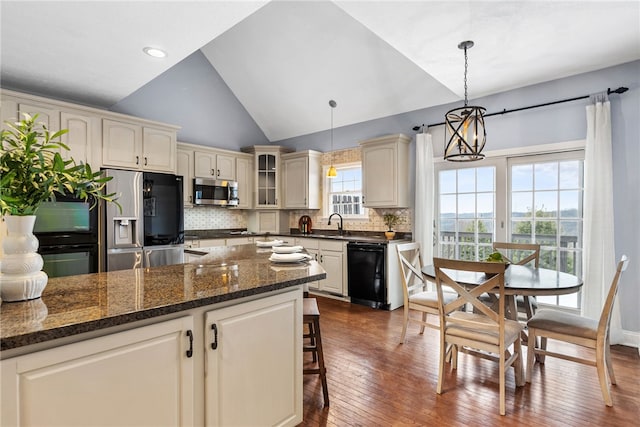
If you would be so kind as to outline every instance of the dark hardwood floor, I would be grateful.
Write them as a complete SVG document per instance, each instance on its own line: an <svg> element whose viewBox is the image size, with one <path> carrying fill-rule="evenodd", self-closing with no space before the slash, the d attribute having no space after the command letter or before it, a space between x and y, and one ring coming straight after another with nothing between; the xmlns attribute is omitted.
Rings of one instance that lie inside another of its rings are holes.
<svg viewBox="0 0 640 427"><path fill-rule="evenodd" d="M454 371L447 367L443 395L435 393L438 373L438 330L426 328L424 335L419 335L419 325L410 324L404 344L399 344L402 322L402 309L389 312L316 296L321 314L320 319L331 407L324 408L320 381L317 375L304 375L304 420L301 426L488 426L492 425L521 426L636 426L640 417L640 359L637 348L612 346L613 362L618 384L612 387L614 406L609 409L603 402L595 368L559 359L547 358L546 364L534 366L532 383L516 389L512 369L507 375L506 399L507 415L499 416L499 394L497 380L497 366L494 362L459 353L458 370ZM559 349L560 344L550 342L549 347ZM564 346L563 351L573 351L571 346ZM310 360L310 354L305 354L305 362Z"/></svg>

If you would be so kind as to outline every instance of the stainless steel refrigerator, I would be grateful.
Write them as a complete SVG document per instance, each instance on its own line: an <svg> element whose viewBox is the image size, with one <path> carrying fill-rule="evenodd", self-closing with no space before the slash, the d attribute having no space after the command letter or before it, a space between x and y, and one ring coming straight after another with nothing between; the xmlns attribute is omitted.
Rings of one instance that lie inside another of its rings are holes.
<svg viewBox="0 0 640 427"><path fill-rule="evenodd" d="M106 203L102 222L105 244L105 270L110 271L184 263L183 188L182 177L168 174L105 169L104 174L113 178L107 184L106 193L116 193L122 210L112 203Z"/></svg>

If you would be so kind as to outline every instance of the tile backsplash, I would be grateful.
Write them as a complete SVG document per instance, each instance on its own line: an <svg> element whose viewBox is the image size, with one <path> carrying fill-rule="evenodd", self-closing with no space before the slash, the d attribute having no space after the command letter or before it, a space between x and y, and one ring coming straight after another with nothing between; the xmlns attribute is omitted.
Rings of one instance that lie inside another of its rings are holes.
<svg viewBox="0 0 640 427"><path fill-rule="evenodd" d="M202 207L184 208L184 226L185 230L199 230L222 229L243 228L247 228L247 212L249 211L217 207Z"/></svg>

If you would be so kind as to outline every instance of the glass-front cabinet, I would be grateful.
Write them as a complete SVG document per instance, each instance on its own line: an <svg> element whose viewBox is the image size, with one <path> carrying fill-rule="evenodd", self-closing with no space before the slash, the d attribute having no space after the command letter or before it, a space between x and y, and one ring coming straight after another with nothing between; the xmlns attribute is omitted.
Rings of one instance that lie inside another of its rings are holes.
<svg viewBox="0 0 640 427"><path fill-rule="evenodd" d="M284 205L281 200L280 176L281 170L281 160L280 155L293 150L279 146L267 146L257 145L243 148L242 151L253 153L255 157L255 200L254 207L258 209L263 208L280 208Z"/></svg>
<svg viewBox="0 0 640 427"><path fill-rule="evenodd" d="M278 173L277 175L278 157L276 154L259 154L256 156L258 165L257 174L257 207L274 207L278 206L278 188L277 183Z"/></svg>

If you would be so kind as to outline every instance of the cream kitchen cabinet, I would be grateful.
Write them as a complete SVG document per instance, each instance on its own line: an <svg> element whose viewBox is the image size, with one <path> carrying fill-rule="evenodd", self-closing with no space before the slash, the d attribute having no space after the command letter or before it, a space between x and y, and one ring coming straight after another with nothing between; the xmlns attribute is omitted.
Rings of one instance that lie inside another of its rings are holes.
<svg viewBox="0 0 640 427"><path fill-rule="evenodd" d="M320 191L321 183L321 159L322 153L311 150L282 154L283 174L284 202L284 209L321 209L321 195Z"/></svg>
<svg viewBox="0 0 640 427"><path fill-rule="evenodd" d="M255 169L254 178L254 187L255 193L254 208L259 209L265 208L272 209L276 209L283 206L280 195L281 189L281 179L280 175L281 171L281 155L294 150L279 146L257 145L243 148L242 151L254 154L254 165Z"/></svg>
<svg viewBox="0 0 640 427"><path fill-rule="evenodd" d="M409 206L409 180L408 176L409 164L409 145L412 139L402 134L396 134L359 142L362 153L363 183L363 200L364 206L372 208L403 208Z"/></svg>
<svg viewBox="0 0 640 427"><path fill-rule="evenodd" d="M70 150L60 149L60 153L64 159L72 158L78 163L87 163L97 170L100 166L99 153L100 142L101 138L99 117L87 111L45 102L38 97L26 98L17 97L3 91L2 104L2 122L7 121L13 122L24 118L23 113L33 116L38 115L36 121L44 124L52 134L62 129L69 130L58 140L68 146Z"/></svg>
<svg viewBox="0 0 640 427"><path fill-rule="evenodd" d="M214 151L210 151L194 150L194 176L200 178L208 178L220 180L225 180L236 181L236 157L230 154L222 153L218 153Z"/></svg>
<svg viewBox="0 0 640 427"><path fill-rule="evenodd" d="M69 130L61 136L61 141L69 147L69 151L62 150L61 155L66 159L73 158L78 163L87 163L97 170L100 166L100 161L96 158L99 154L100 142L100 118L81 111L60 111L60 128Z"/></svg>
<svg viewBox="0 0 640 427"><path fill-rule="evenodd" d="M273 296L205 313L205 339L204 346L206 350L205 393L205 425L210 426L229 426L233 425L296 426L302 421L302 308L301 291L296 291Z"/></svg>
<svg viewBox="0 0 640 427"><path fill-rule="evenodd" d="M236 158L236 180L238 184L238 194L239 202L237 206L238 209L251 209L253 206L253 178L254 174L253 167L253 159L249 157L245 157L243 155Z"/></svg>
<svg viewBox="0 0 640 427"><path fill-rule="evenodd" d="M322 265L326 272L326 278L316 283L309 283L310 289L314 289L342 296L346 295L345 287L347 274L345 254L346 242L319 238L296 238L296 244L302 246L311 254L313 254L317 261Z"/></svg>
<svg viewBox="0 0 640 427"><path fill-rule="evenodd" d="M261 234L266 233L275 234L289 232L289 213L285 211L275 210L251 210L248 215L248 230L252 232Z"/></svg>
<svg viewBox="0 0 640 427"><path fill-rule="evenodd" d="M188 148L184 148L179 144L177 150L176 164L177 174L183 177L183 200L185 206L192 206L193 202L193 189L194 167L194 151Z"/></svg>
<svg viewBox="0 0 640 427"><path fill-rule="evenodd" d="M0 361L2 376L2 404L1 425L26 426L62 425L69 426L107 425L114 426L145 425L194 425L194 358L187 353L194 348L187 333L193 337L194 320L192 316L183 317L33 353Z"/></svg>
<svg viewBox="0 0 640 427"><path fill-rule="evenodd" d="M145 170L172 173L176 172L176 132L172 129L162 129L149 126L144 126L138 123L107 119L103 119L102 124L103 143L102 148L102 162L103 166L122 168L133 170Z"/></svg>

